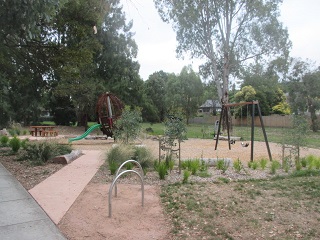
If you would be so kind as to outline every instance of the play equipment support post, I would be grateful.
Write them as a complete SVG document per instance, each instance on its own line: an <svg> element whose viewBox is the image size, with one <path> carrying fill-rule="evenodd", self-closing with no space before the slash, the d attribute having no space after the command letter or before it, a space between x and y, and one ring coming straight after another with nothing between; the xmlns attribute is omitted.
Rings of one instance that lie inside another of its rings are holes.
<svg viewBox="0 0 320 240"><path fill-rule="evenodd" d="M217 150L217 147L219 139L220 134L221 124L223 117L225 117L226 127L227 125L228 142L229 150L231 150L230 135L230 133L229 128L230 130L229 123L228 108L233 106L248 105L252 105L251 124L251 155L250 160L253 161L254 143L254 119L255 105L257 105L258 112L261 125L268 153L269 157L269 160L272 161L272 157L267 137L261 112L260 106L258 101L253 101L251 102L232 103L230 104L223 104L222 107L220 118L217 135L216 136L215 150Z"/></svg>

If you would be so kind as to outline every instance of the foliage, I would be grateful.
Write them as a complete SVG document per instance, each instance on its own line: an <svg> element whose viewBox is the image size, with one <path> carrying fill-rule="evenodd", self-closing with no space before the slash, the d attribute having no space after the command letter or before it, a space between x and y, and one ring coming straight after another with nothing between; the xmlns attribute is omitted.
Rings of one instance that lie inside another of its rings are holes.
<svg viewBox="0 0 320 240"><path fill-rule="evenodd" d="M152 161L154 158L154 157L149 149L145 147L136 147L138 146L134 147L134 154L133 159L137 161L141 166L145 174L147 173L147 169L149 169L152 165Z"/></svg>
<svg viewBox="0 0 320 240"><path fill-rule="evenodd" d="M129 146L125 145L118 145L113 147L107 152L106 157L106 161L107 161L109 165L115 163L119 166L124 162L131 159L134 155L133 149Z"/></svg>
<svg viewBox="0 0 320 240"><path fill-rule="evenodd" d="M266 168L268 161L266 158L262 158L261 160L260 158L259 164L260 162L261 169L264 170Z"/></svg>
<svg viewBox="0 0 320 240"><path fill-rule="evenodd" d="M142 119L141 114L141 110L138 108L134 108L136 109L132 110L127 105L122 113L121 118L116 121L116 125L117 127L114 132L115 138L115 139L120 141L124 143L129 143L129 141L134 140L137 138L140 132Z"/></svg>
<svg viewBox="0 0 320 240"><path fill-rule="evenodd" d="M278 161L274 160L271 162L271 167L270 168L271 174L275 174L277 170L281 167L281 165Z"/></svg>
<svg viewBox="0 0 320 240"><path fill-rule="evenodd" d="M168 174L168 168L166 163L164 162L160 162L156 167L156 171L158 172L160 180L164 180L166 175Z"/></svg>
<svg viewBox="0 0 320 240"><path fill-rule="evenodd" d="M2 135L0 138L1 147L2 146L6 146L7 145L9 141L9 137L5 135Z"/></svg>
<svg viewBox="0 0 320 240"><path fill-rule="evenodd" d="M289 95L289 100L292 110L295 115L299 115L304 114L307 110L311 116L311 128L315 133L319 128L319 124L317 118L316 113L320 108L320 94L318 90L320 87L320 73L319 69L313 66L313 63L309 62L305 62L299 59L294 59L292 62L292 67L287 80L286 85L288 89Z"/></svg>
<svg viewBox="0 0 320 240"><path fill-rule="evenodd" d="M241 65L245 64L247 60L252 59L258 61L262 61L265 56L271 58L274 56L280 56L285 60L288 56L288 50L291 45L288 39L288 32L278 20L280 0L275 1L271 0L265 1L231 1L205 0L189 1L185 0L179 1L155 0L156 7L163 21L172 23L173 27L176 32L178 43L177 52L180 57L185 54L194 58L199 58L203 59L207 62L201 66L202 75L206 78L213 78L217 87L219 99L224 102L228 102L229 79L231 75L237 75Z"/></svg>
<svg viewBox="0 0 320 240"><path fill-rule="evenodd" d="M164 134L168 137L169 145L172 146L173 146L175 140L177 140L180 142L184 140L185 138L186 130L186 126L182 118L178 116L170 115L166 120L164 124L165 128Z"/></svg>
<svg viewBox="0 0 320 240"><path fill-rule="evenodd" d="M198 108L202 101L203 87L200 77L193 71L191 67L184 67L178 76L171 75L167 81L166 94L166 100L165 102L169 113L176 112L181 111L181 112L186 120L187 126L190 118L196 115Z"/></svg>
<svg viewBox="0 0 320 240"><path fill-rule="evenodd" d="M229 164L224 160L226 159L218 159L216 165L216 166L218 170L222 170L222 173L225 173L229 166Z"/></svg>
<svg viewBox="0 0 320 240"><path fill-rule="evenodd" d="M239 158L233 163L233 167L238 174L243 168L242 162L241 162Z"/></svg>
<svg viewBox="0 0 320 240"><path fill-rule="evenodd" d="M27 142L25 148L25 153L21 158L24 160L28 160L33 164L38 165L42 165L47 162L47 161L53 157L70 153L72 149L70 145L64 145L58 144L54 142L44 141L38 141L34 142Z"/></svg>
<svg viewBox="0 0 320 240"><path fill-rule="evenodd" d="M18 137L14 136L11 140L10 138L9 145L14 153L17 153L19 150L21 146L21 141Z"/></svg>
<svg viewBox="0 0 320 240"><path fill-rule="evenodd" d="M191 174L188 170L184 170L183 173L183 178L182 183L185 183L183 184L188 183L189 178Z"/></svg>

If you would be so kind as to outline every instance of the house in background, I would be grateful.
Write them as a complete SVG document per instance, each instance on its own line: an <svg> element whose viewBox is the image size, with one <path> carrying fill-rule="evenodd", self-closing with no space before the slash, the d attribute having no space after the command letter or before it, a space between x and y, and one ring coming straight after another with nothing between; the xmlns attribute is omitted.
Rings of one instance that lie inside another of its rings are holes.
<svg viewBox="0 0 320 240"><path fill-rule="evenodd" d="M219 100L215 100L209 99L207 100L206 100L204 104L201 105L198 109L198 113L202 113L215 115L218 113L216 112L221 112L221 108L222 106Z"/></svg>

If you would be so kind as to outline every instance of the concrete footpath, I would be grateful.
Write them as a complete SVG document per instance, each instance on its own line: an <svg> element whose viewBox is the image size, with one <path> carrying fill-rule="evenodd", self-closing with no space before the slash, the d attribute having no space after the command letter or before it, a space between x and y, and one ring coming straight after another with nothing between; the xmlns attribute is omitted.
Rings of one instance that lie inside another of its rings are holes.
<svg viewBox="0 0 320 240"><path fill-rule="evenodd" d="M55 240L66 239L56 226L83 190L95 174L103 162L103 155L102 151L93 151L83 151L83 155L54 174L27 192L19 182L0 164L0 240Z"/></svg>
<svg viewBox="0 0 320 240"><path fill-rule="evenodd" d="M0 162L0 240L61 240L66 239L44 211L24 188L4 167Z"/></svg>

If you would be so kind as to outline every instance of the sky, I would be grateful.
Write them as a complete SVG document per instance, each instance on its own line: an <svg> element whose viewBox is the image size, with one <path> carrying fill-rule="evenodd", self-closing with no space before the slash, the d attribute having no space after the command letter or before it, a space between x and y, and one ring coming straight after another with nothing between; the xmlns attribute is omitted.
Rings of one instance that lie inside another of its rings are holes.
<svg viewBox="0 0 320 240"><path fill-rule="evenodd" d="M191 64L197 73L198 67L201 62L200 60L181 59L177 59L175 50L177 45L175 33L170 25L162 21L154 5L153 0L121 0L124 10L126 14L127 20L133 20L133 27L132 31L136 33L134 37L139 49L137 59L140 64L140 75L145 81L154 72L162 70L169 73L180 73L183 67ZM290 39L293 46L290 53L291 57L300 58L304 60L309 59L320 65L320 0L283 0L283 4L280 7L281 15L280 20L288 30Z"/></svg>

